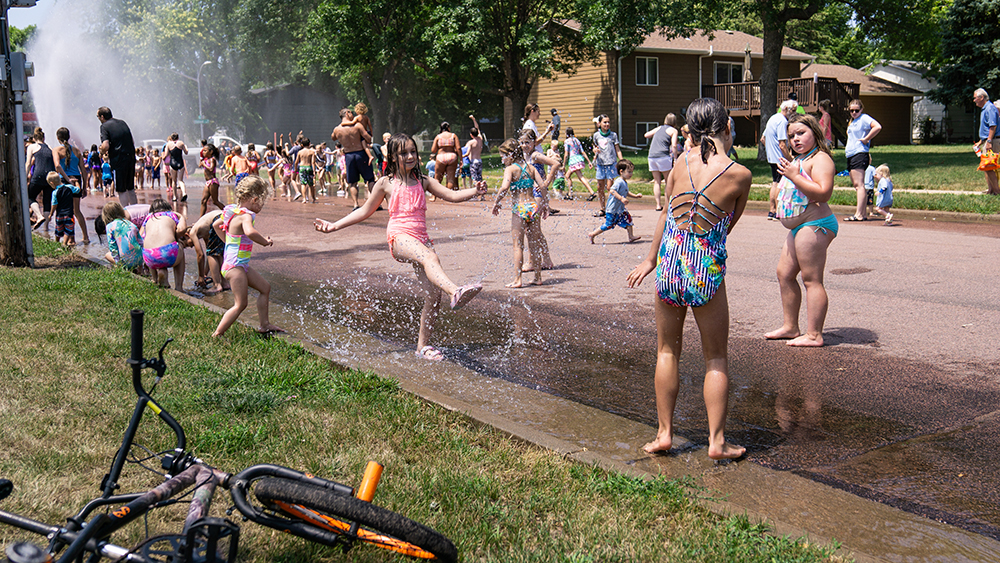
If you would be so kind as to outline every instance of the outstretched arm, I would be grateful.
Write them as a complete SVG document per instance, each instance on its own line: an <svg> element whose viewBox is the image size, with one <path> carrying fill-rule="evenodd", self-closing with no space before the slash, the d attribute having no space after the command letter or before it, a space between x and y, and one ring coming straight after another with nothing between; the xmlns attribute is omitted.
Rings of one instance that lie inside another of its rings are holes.
<svg viewBox="0 0 1000 563"><path fill-rule="evenodd" d="M363 205L336 222L331 222L317 218L314 221L314 228L318 231L326 233L331 233L358 223L366 219L372 215L382 203L387 193L388 177L382 177L374 185L369 196Z"/></svg>
<svg viewBox="0 0 1000 563"><path fill-rule="evenodd" d="M476 187L459 190L453 190L449 189L444 186L434 178L430 177L426 177L423 181L423 187L433 195L448 202L461 202L486 193L486 185L485 181L476 182Z"/></svg>

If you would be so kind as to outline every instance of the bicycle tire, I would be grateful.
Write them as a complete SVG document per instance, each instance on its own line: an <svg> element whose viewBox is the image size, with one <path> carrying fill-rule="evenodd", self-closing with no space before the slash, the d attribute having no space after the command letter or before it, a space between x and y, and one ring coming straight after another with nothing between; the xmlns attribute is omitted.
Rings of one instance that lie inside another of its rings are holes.
<svg viewBox="0 0 1000 563"><path fill-rule="evenodd" d="M339 494L330 490L282 478L265 478L256 482L253 493L260 502L286 515L339 534L348 534L352 522L360 526L355 536L357 540L406 555L428 559L434 558L449 563L457 561L457 549L447 537L432 529L396 513L348 495Z"/></svg>

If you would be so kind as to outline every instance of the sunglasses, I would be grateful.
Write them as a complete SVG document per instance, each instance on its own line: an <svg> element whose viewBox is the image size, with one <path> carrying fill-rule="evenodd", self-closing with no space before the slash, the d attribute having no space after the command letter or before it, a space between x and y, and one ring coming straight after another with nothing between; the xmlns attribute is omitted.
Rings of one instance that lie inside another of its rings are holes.
<svg viewBox="0 0 1000 563"><path fill-rule="evenodd" d="M850 113L859 113L862 111L859 109L849 109Z"/></svg>

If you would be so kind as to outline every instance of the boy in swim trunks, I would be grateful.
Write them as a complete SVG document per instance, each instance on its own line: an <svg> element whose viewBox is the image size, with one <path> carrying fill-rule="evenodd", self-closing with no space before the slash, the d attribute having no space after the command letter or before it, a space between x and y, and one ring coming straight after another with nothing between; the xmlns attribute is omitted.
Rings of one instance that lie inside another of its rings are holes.
<svg viewBox="0 0 1000 563"><path fill-rule="evenodd" d="M314 183L314 171L318 165L316 159L316 150L312 147L309 139L303 137L300 144L302 148L297 153L295 162L298 172L303 195L303 203L316 202L316 191Z"/></svg>
<svg viewBox="0 0 1000 563"><path fill-rule="evenodd" d="M285 331L269 322L269 301L270 285L249 263L254 242L266 246L273 246L272 240L254 228L254 218L262 209L269 196L270 186L258 176L248 176L239 182L235 189L237 204L229 204L212 225L218 237L225 239L221 272L233 290L234 304L222 317L212 337L222 336L236 321L248 304L248 286L259 291L257 302L259 322L258 333L267 334Z"/></svg>
<svg viewBox="0 0 1000 563"><path fill-rule="evenodd" d="M190 245L187 233L187 225L183 216L172 211L170 203L163 199L156 199L150 206L150 213L143 222L140 232L143 242L143 261L150 270L153 281L163 288L169 288L166 269L172 268L175 281L174 288L178 291L183 291L183 284L185 263L183 248Z"/></svg>
<svg viewBox="0 0 1000 563"><path fill-rule="evenodd" d="M78 195L82 192L81 188L73 184L59 184L60 176L58 172L49 172L46 176L46 182L53 188L51 203L56 224L55 239L65 246L74 246L75 230L73 200L74 195Z"/></svg>
<svg viewBox="0 0 1000 563"><path fill-rule="evenodd" d="M630 161L623 159L618 162L616 166L619 175L615 180L609 193L605 211L605 224L588 234L592 245L596 236L617 226L626 229L629 238L628 243L635 242L642 237L633 235L633 226L632 217L626 209L628 198L641 198L642 194L634 193L629 191L627 181L633 176L634 166Z"/></svg>

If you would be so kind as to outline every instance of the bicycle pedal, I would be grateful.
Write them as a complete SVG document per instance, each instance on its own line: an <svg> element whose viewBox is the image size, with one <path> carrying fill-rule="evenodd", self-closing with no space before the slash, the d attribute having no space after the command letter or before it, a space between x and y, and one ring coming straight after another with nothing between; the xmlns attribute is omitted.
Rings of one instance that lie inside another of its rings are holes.
<svg viewBox="0 0 1000 563"><path fill-rule="evenodd" d="M195 563L235 563L238 550L239 526L226 519L211 517L206 517L195 521L187 532L182 550L183 560Z"/></svg>

